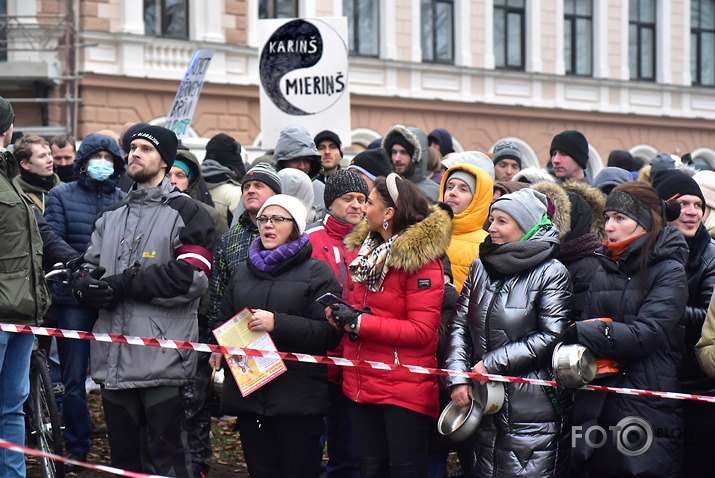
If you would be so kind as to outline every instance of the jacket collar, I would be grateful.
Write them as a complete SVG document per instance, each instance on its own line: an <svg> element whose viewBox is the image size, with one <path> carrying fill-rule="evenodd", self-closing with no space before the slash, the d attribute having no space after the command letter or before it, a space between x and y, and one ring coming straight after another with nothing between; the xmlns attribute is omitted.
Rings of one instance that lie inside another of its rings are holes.
<svg viewBox="0 0 715 478"><path fill-rule="evenodd" d="M405 271L409 273L414 273L433 260L440 259L445 253L451 239L452 223L447 212L437 206L432 206L431 213L423 220L407 228L393 243L387 263L388 267ZM358 250L369 233L365 220L362 220L344 240L347 249L351 251Z"/></svg>
<svg viewBox="0 0 715 478"><path fill-rule="evenodd" d="M118 178L113 175L103 181L97 181L91 178L84 172L77 177L76 182L84 189L91 192L96 192L111 193L117 188Z"/></svg>
<svg viewBox="0 0 715 478"><path fill-rule="evenodd" d="M156 187L141 189L136 189L136 183L129 192L125 200L126 203L152 203L150 202L162 203L169 199L182 194L178 189L172 186L168 178L164 177L161 183Z"/></svg>
<svg viewBox="0 0 715 478"><path fill-rule="evenodd" d="M322 222L324 228L326 232L331 238L336 239L342 241L355 227L354 225L346 223L340 221L330 214L326 214Z"/></svg>

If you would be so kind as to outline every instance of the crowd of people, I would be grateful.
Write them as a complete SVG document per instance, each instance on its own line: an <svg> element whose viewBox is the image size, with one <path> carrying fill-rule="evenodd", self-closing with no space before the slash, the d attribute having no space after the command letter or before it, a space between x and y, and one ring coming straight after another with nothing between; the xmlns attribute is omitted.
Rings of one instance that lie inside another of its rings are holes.
<svg viewBox="0 0 715 478"><path fill-rule="evenodd" d="M312 136L302 125L284 127L274 149L247 165L238 142L224 132L211 137L202 162L167 129L143 123L128 124L120 134L105 130L85 136L78 147L70 134L46 140L30 133L13 141L14 112L8 102L0 97L0 237L5 247L0 262L0 322L28 325L46 324L74 330L217 344L213 331L247 308L249 330L268 333L278 351L553 381L552 355L557 344L579 344L610 365L598 373L593 383L614 387L715 395L715 212L715 171L695 171L687 160L662 153L645 165L625 151L612 151L606 169L588 178L589 144L582 132L567 129L553 137L546 168L522 168L523 154L516 142L500 140L490 152L455 152L449 131L393 125L380 140L345 162L341 138L329 129ZM91 445L85 383L87 372L99 384L113 466L131 471L186 478L210 476L212 414L236 415L236 430L251 477L318 477L327 446L326 477L444 477L449 452L457 452L463 477L707 476L709 444L715 440L715 409L709 403L506 383L502 408L485 416L469 439L456 443L437 434L436 420L448 402L467 408L485 381L368 367L341 367L286 360L286 371L245 396L228 372L217 409L211 399L211 372L228 366L225 355L60 338L57 344L64 394L61 398L67 455L85 462ZM0 332L0 438L24 444L22 404L27 396L32 335ZM648 424L647 445L606 431L601 442L583 430L618 430L632 418ZM23 454L1 448L0 476L25 476ZM70 284L47 287L42 274L58 262L72 270ZM342 300L327 307L316 300L327 293Z"/></svg>

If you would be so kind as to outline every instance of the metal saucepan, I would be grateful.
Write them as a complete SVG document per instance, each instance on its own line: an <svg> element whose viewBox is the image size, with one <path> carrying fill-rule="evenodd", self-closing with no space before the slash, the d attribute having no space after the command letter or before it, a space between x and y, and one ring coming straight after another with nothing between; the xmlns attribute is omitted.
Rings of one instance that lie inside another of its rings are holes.
<svg viewBox="0 0 715 478"><path fill-rule="evenodd" d="M220 398L225 379L225 374L223 368L217 370L213 370L211 377L211 391L213 395L214 395Z"/></svg>
<svg viewBox="0 0 715 478"><path fill-rule="evenodd" d="M489 381L485 385L481 385L478 380L474 380L473 394L476 400L482 407L484 414L488 415L497 413L502 408L505 397L505 392L504 383Z"/></svg>
<svg viewBox="0 0 715 478"><path fill-rule="evenodd" d="M475 401L471 401L471 405L463 406L456 405L453 401L449 403L442 412L438 421L438 432L442 435L448 436L453 442L461 442L468 438L475 432L483 417L483 411L481 405Z"/></svg>
<svg viewBox="0 0 715 478"><path fill-rule="evenodd" d="M555 379L559 386L564 387L578 387L590 383L596 377L597 371L597 363L596 358L592 352L584 346L579 344L572 344L566 345L560 342L555 348L552 357L552 366Z"/></svg>

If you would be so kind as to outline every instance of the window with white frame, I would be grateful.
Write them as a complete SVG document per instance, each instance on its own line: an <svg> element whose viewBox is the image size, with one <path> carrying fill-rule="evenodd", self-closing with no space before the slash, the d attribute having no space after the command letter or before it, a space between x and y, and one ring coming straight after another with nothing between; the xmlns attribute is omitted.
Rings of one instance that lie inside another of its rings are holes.
<svg viewBox="0 0 715 478"><path fill-rule="evenodd" d="M591 76L593 72L593 0L564 0L564 45L565 67L566 74L586 76Z"/></svg>
<svg viewBox="0 0 715 478"><path fill-rule="evenodd" d="M691 80L693 85L708 86L715 86L715 0L691 0Z"/></svg>
<svg viewBox="0 0 715 478"><path fill-rule="evenodd" d="M188 0L143 0L144 12L144 22L145 34L165 37L182 38L188 39L189 35L188 10Z"/></svg>
<svg viewBox="0 0 715 478"><path fill-rule="evenodd" d="M379 52L379 2L372 0L343 0L343 14L348 20L348 34L350 53L354 55L367 56L378 56Z"/></svg>
<svg viewBox="0 0 715 478"><path fill-rule="evenodd" d="M525 35L526 19L525 0L494 0L494 20L493 24L494 36L494 45L495 67L501 68L525 70Z"/></svg>
<svg viewBox="0 0 715 478"><path fill-rule="evenodd" d="M280 18L294 18L298 17L298 0L259 0L259 19Z"/></svg>
<svg viewBox="0 0 715 478"><path fill-rule="evenodd" d="M421 44L423 61L433 62L454 63L454 4L453 0L421 0L421 13L422 35Z"/></svg>
<svg viewBox="0 0 715 478"><path fill-rule="evenodd" d="M629 9L629 58L630 80L654 81L656 68L656 0L630 0Z"/></svg>

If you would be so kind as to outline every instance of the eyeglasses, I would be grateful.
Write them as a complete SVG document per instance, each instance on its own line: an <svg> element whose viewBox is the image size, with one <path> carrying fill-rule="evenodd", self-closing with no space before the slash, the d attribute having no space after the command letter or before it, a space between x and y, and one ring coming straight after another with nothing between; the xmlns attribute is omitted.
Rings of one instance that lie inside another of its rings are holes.
<svg viewBox="0 0 715 478"><path fill-rule="evenodd" d="M286 221L294 222L296 221L292 218L274 215L275 216L260 216L255 219L258 225L266 224L270 222L275 225L284 223Z"/></svg>

